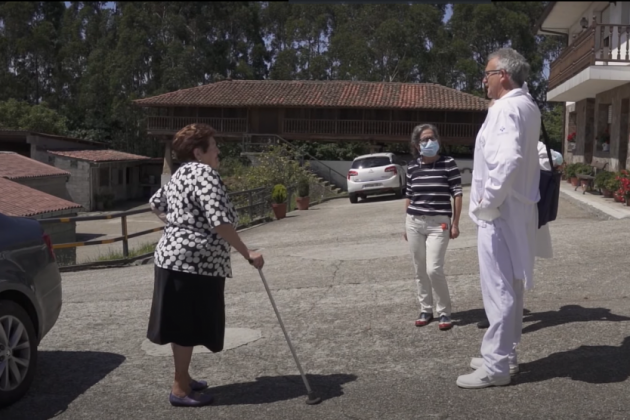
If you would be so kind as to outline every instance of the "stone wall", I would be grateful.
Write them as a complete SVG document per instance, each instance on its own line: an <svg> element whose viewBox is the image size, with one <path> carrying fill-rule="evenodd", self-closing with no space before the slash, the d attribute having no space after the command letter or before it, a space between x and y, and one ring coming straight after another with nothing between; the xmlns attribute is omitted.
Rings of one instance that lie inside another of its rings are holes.
<svg viewBox="0 0 630 420"><path fill-rule="evenodd" d="M67 183L66 187L70 197L70 201L74 202L83 206L86 211L91 211L93 204L91 182L91 175L90 164L87 162L59 156L46 155L52 158L51 164L60 169L66 170L71 174Z"/></svg>
<svg viewBox="0 0 630 420"><path fill-rule="evenodd" d="M627 123L628 119L627 101L624 107L624 101L630 99L630 83L622 86L602 93L597 95L595 101L595 109L599 110L601 104L603 109L605 105L612 104L612 121L610 125L610 152L603 152L595 147L593 149L594 160L609 162L607 169L613 171L617 171L627 167L627 155L629 139ZM604 114L602 110L602 115L597 120L595 135L601 131L601 126L605 124Z"/></svg>
<svg viewBox="0 0 630 420"><path fill-rule="evenodd" d="M67 188L66 175L59 176L50 176L31 178L23 178L14 181L16 182L34 189L69 201L73 201L71 196Z"/></svg>

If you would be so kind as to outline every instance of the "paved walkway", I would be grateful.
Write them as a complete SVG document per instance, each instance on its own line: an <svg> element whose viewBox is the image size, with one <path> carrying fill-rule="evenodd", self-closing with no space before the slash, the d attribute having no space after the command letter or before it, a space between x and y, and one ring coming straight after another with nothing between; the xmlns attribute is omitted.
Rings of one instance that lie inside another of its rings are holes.
<svg viewBox="0 0 630 420"><path fill-rule="evenodd" d="M561 185L561 193L575 204L596 213L602 218L621 219L630 218L630 208L624 204L616 202L611 198L605 198L601 195L589 192L583 193L581 187L576 190L573 186L565 181L563 181Z"/></svg>
<svg viewBox="0 0 630 420"><path fill-rule="evenodd" d="M281 419L617 419L630 418L630 321L628 268L629 220L600 220L562 198L560 217L551 227L556 258L537 262L535 290L527 294L523 341L520 350L521 372L508 387L481 390L461 390L454 384L457 376L467 371L470 358L478 355L483 332L474 325L482 316L474 227L466 216L462 219L462 237L450 243L446 267L457 325L449 332L440 332L435 323L421 329L413 326L418 309L410 259L401 235L404 227L403 200L372 199L353 205L346 200L335 200L242 233L247 245L262 248L268 262L265 272L278 306L314 388L326 400L318 406L305 406L303 386L257 273L240 258L234 258L234 278L227 282L226 296L229 349L219 354L199 353L193 357L193 376L208 380L217 405L200 409L174 409L166 402L172 373L172 360L168 353L147 344L145 337L153 283L151 266L64 274L64 307L58 323L41 344L40 365L34 386L26 398L9 410L0 411L0 419L33 420L56 418L62 420Z"/></svg>

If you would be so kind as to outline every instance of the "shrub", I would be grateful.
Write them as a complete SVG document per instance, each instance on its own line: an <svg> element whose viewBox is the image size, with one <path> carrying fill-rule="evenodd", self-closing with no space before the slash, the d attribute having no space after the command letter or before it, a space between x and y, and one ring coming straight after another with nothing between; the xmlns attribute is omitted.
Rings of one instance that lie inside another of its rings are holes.
<svg viewBox="0 0 630 420"><path fill-rule="evenodd" d="M282 204L286 202L287 198L287 190L284 185L280 184L278 184L274 186L272 193L272 199L273 203L278 204Z"/></svg>
<svg viewBox="0 0 630 420"><path fill-rule="evenodd" d="M615 173L607 171L600 171L595 177L594 184L596 188L601 189L608 189L606 186L609 180L615 178Z"/></svg>
<svg viewBox="0 0 630 420"><path fill-rule="evenodd" d="M609 191L616 191L620 189L621 185L621 184L618 178L619 173L611 173L611 177L605 182L603 188Z"/></svg>
<svg viewBox="0 0 630 420"><path fill-rule="evenodd" d="M576 163L571 163L566 166L565 171L567 178L572 178L576 176L576 171L578 167L578 164Z"/></svg>
<svg viewBox="0 0 630 420"><path fill-rule="evenodd" d="M576 175L588 175L592 176L593 174L593 170L591 166L583 163L579 163L576 165L578 165L576 169Z"/></svg>
<svg viewBox="0 0 630 420"><path fill-rule="evenodd" d="M304 176L300 178L298 185L298 197L302 198L305 197L309 196L310 188L310 183L308 177Z"/></svg>

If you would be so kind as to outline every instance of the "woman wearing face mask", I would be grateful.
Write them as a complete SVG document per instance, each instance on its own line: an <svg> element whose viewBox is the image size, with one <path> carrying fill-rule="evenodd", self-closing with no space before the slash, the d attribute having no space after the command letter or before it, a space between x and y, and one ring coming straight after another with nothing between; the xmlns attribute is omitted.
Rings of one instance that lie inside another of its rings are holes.
<svg viewBox="0 0 630 420"><path fill-rule="evenodd" d="M440 147L438 129L430 123L416 126L411 136L412 148L415 159L409 163L407 172L406 209L406 231L404 235L409 244L418 288L418 298L421 309L420 314L415 323L418 327L425 326L433 320L434 304L435 299L435 311L439 317L439 330L447 330L452 327L451 316L451 301L444 271L445 254L450 239L455 239L460 235L458 226L462 207L462 189L460 172L453 158L439 154ZM453 197L454 206L450 203Z"/></svg>

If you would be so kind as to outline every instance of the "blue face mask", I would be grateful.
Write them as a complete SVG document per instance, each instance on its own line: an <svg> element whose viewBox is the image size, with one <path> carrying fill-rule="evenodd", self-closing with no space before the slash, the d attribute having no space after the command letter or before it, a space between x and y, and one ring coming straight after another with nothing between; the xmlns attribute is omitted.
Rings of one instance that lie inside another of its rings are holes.
<svg viewBox="0 0 630 420"><path fill-rule="evenodd" d="M432 157L436 156L439 150L439 145L438 141L434 140L429 140L424 144L420 143L420 152L422 156L428 157Z"/></svg>

